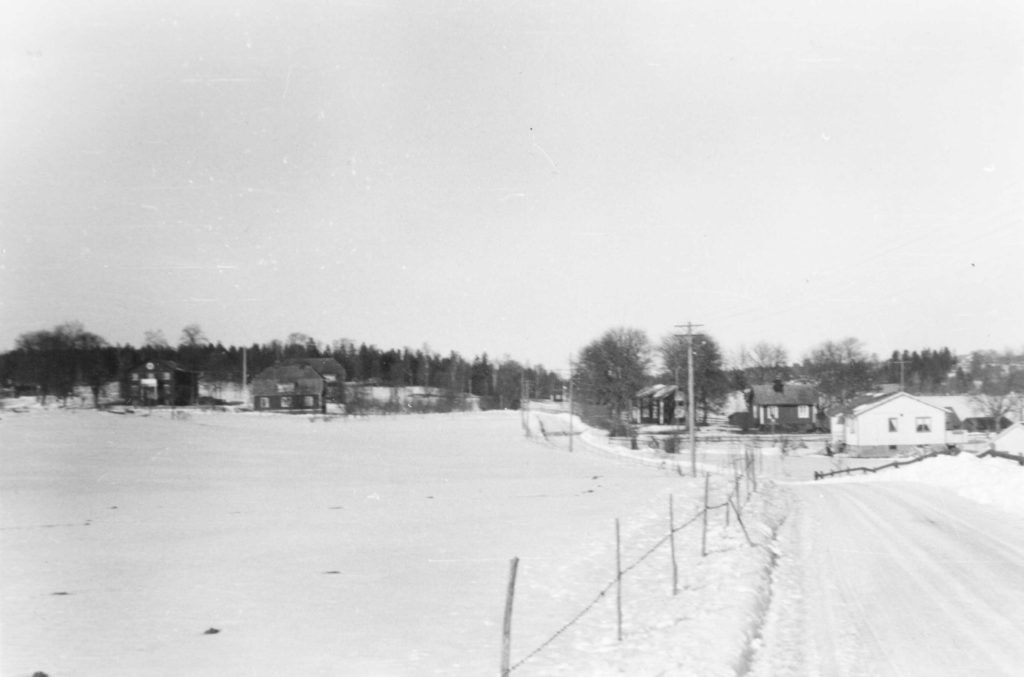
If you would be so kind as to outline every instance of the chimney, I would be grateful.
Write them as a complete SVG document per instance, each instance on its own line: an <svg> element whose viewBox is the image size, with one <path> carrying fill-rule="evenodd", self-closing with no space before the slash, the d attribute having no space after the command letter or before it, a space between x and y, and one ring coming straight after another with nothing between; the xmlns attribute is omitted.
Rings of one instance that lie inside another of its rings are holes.
<svg viewBox="0 0 1024 677"><path fill-rule="evenodd" d="M777 393L782 393L784 389L784 384L780 378L776 378L773 383L773 390Z"/></svg>

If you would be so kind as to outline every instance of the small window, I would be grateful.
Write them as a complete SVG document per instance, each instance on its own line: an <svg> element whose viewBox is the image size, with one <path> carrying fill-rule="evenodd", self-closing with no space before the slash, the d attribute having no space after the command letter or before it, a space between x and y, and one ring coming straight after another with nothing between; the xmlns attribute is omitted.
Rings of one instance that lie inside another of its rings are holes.
<svg viewBox="0 0 1024 677"><path fill-rule="evenodd" d="M314 408L314 397L309 395L304 396L303 402L305 408Z"/></svg>
<svg viewBox="0 0 1024 677"><path fill-rule="evenodd" d="M258 400L258 409L268 409L270 405L268 397L260 397Z"/></svg>
<svg viewBox="0 0 1024 677"><path fill-rule="evenodd" d="M131 376L131 380L134 381L139 381L140 379L140 374L136 373L132 373Z"/></svg>
<svg viewBox="0 0 1024 677"><path fill-rule="evenodd" d="M771 405L767 407L767 414L770 419L779 419L779 410L778 406Z"/></svg>
<svg viewBox="0 0 1024 677"><path fill-rule="evenodd" d="M799 419L808 419L811 417L809 405L799 405L797 414Z"/></svg>
<svg viewBox="0 0 1024 677"><path fill-rule="evenodd" d="M169 372L162 372L161 377L162 380L169 381L171 380L171 373Z"/></svg>
<svg viewBox="0 0 1024 677"><path fill-rule="evenodd" d="M916 432L923 433L931 432L931 417L917 417L915 425L916 427Z"/></svg>
<svg viewBox="0 0 1024 677"><path fill-rule="evenodd" d="M898 432L898 418L894 417L890 417L888 420L888 430L890 433L894 433Z"/></svg>
<svg viewBox="0 0 1024 677"><path fill-rule="evenodd" d="M292 404L292 398L288 396L284 396L280 398L281 408L291 408Z"/></svg>

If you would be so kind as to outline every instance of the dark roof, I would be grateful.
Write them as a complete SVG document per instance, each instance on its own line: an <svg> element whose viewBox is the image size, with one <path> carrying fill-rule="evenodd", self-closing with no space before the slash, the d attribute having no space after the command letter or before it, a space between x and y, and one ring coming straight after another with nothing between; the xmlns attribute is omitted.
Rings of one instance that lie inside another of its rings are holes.
<svg viewBox="0 0 1024 677"><path fill-rule="evenodd" d="M170 360L152 359L144 362L132 368L129 373L137 372L160 371L176 371L187 372L188 370L183 368L175 362ZM150 363L154 366L151 368L147 367Z"/></svg>
<svg viewBox="0 0 1024 677"><path fill-rule="evenodd" d="M757 405L787 406L810 405L816 405L818 401L818 395L816 389L812 386L804 384L787 383L782 385L781 392L775 390L775 386L771 384L752 386L752 404Z"/></svg>
<svg viewBox="0 0 1024 677"><path fill-rule="evenodd" d="M311 368L321 375L331 375L340 376L343 381L346 374L344 368L338 361L333 358L290 358L277 363L282 366L306 366Z"/></svg>

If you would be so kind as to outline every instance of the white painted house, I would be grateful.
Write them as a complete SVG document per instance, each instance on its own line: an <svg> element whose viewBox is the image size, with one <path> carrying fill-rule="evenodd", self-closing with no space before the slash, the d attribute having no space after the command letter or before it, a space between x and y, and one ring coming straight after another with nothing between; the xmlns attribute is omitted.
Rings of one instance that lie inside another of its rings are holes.
<svg viewBox="0 0 1024 677"><path fill-rule="evenodd" d="M947 411L943 408L903 392L898 392L858 400L831 413L831 435L834 448L862 455L879 455L945 449L947 445Z"/></svg>
<svg viewBox="0 0 1024 677"><path fill-rule="evenodd" d="M1017 422L1002 431L992 440L994 449L998 451L1019 454L1024 454L1024 424Z"/></svg>

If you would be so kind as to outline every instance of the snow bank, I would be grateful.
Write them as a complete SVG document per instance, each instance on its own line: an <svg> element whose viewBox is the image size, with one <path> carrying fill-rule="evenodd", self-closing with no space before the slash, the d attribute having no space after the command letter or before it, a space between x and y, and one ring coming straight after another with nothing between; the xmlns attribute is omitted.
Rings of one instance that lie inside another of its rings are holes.
<svg viewBox="0 0 1024 677"><path fill-rule="evenodd" d="M956 456L941 456L896 469L889 469L870 476L850 478L844 481L918 482L946 488L965 498L994 506L1007 511L1024 515L1024 467L1012 461L991 457L982 458L962 453Z"/></svg>

